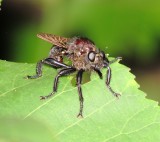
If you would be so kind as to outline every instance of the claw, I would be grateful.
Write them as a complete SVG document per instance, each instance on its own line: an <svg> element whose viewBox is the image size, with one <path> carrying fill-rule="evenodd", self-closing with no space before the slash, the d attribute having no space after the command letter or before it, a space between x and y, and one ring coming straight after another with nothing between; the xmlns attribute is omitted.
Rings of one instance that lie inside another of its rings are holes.
<svg viewBox="0 0 160 142"><path fill-rule="evenodd" d="M77 118L83 118L83 116L80 112L77 116Z"/></svg>
<svg viewBox="0 0 160 142"><path fill-rule="evenodd" d="M114 93L114 96L119 99L119 96L122 96L120 94L116 93Z"/></svg>
<svg viewBox="0 0 160 142"><path fill-rule="evenodd" d="M40 100L45 100L46 98L46 96L40 96Z"/></svg>
<svg viewBox="0 0 160 142"><path fill-rule="evenodd" d="M28 75L23 78L25 79L29 79L29 76Z"/></svg>
<svg viewBox="0 0 160 142"><path fill-rule="evenodd" d="M40 96L40 100L44 100L52 96L54 96L52 95L56 92L52 92L52 93L46 96Z"/></svg>
<svg viewBox="0 0 160 142"><path fill-rule="evenodd" d="M122 57L117 57L118 60L122 60Z"/></svg>

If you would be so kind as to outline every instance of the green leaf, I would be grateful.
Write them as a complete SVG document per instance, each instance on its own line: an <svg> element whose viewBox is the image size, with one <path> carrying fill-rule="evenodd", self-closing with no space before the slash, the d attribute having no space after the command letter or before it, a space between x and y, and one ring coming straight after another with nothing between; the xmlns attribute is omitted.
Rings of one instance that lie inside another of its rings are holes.
<svg viewBox="0 0 160 142"><path fill-rule="evenodd" d="M22 141L42 141L48 142L52 141L65 142L76 142L74 141L83 142L120 142L125 141L136 142L146 142L160 141L159 131L160 133L160 109L156 102L145 98L145 93L139 90L139 86L134 79L136 77L129 72L130 69L123 65L118 63L118 62L111 65L112 72L111 87L117 92L122 94L119 99L115 98L108 90L105 85L105 79L106 69L102 70L104 78L103 80L99 79L98 75L92 73L90 81L82 85L84 100L84 118L82 119L76 117L79 110L79 102L77 90L71 83L73 76L64 77L60 79L57 93L50 99L44 101L39 100L39 96L48 95L52 90L53 84L53 80L57 72L55 69L45 66L43 69L43 77L36 79L23 79L27 75L31 75L35 74L35 64L13 63L5 61L0 61L0 114L1 118L0 125L0 140L5 142Z"/></svg>

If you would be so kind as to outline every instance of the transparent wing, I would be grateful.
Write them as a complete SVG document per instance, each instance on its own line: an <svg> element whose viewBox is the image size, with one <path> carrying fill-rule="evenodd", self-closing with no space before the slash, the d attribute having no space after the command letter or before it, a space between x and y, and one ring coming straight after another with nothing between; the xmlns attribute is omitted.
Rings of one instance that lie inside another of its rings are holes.
<svg viewBox="0 0 160 142"><path fill-rule="evenodd" d="M37 38L38 37L53 44L60 47L66 48L66 44L68 40L69 41L70 38L68 38L57 36L52 34L40 33L41 34L37 34Z"/></svg>

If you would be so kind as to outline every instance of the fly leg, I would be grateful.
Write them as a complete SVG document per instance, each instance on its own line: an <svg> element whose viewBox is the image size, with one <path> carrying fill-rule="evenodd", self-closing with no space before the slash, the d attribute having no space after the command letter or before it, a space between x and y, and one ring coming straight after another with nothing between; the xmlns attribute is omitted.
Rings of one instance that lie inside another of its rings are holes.
<svg viewBox="0 0 160 142"><path fill-rule="evenodd" d="M59 79L59 77L66 76L76 71L76 69L72 67L69 68L61 69L57 75L54 80L53 92L46 96L40 96L42 101L42 99L46 99L54 95L55 92L57 92L58 83Z"/></svg>
<svg viewBox="0 0 160 142"><path fill-rule="evenodd" d="M83 111L83 103L84 101L82 93L81 85L82 79L82 75L84 71L84 69L83 71L82 69L78 71L76 79L77 81L78 92L79 96L80 106L80 110L78 115L76 116L79 117L83 117L82 113Z"/></svg>
<svg viewBox="0 0 160 142"><path fill-rule="evenodd" d="M102 74L99 69L94 68L94 72L95 70L98 75L99 75L100 79L104 78L103 77Z"/></svg>
<svg viewBox="0 0 160 142"><path fill-rule="evenodd" d="M52 66L54 68L63 68L61 67L67 68L71 68L71 67L63 63L57 61L52 58L47 58L42 60L41 60L37 63L36 68L36 75L31 76L27 76L27 79L34 79L38 78L42 76L42 65L45 64Z"/></svg>
<svg viewBox="0 0 160 142"><path fill-rule="evenodd" d="M121 95L117 93L113 91L114 90L110 87L111 73L111 69L108 65L107 69L108 67L107 74L106 83L107 87L112 94L117 97Z"/></svg>

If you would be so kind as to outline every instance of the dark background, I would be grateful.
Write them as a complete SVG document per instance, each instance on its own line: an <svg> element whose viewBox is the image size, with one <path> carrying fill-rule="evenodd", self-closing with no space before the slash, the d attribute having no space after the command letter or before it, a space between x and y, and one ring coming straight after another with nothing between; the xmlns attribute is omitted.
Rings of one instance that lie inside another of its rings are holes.
<svg viewBox="0 0 160 142"><path fill-rule="evenodd" d="M147 97L156 101L160 101L160 58L160 0L129 0L113 0L115 1L107 0L34 0L4 0L1 5L0 18L1 20L0 25L1 29L0 36L1 50L0 55L0 59L9 61L20 62L34 63L48 55L51 44L37 38L36 34L40 32L44 32L69 37L74 35L78 35L90 38L96 43L97 47L103 50L112 57L122 56L123 60L122 63L131 68L131 72L136 75L136 81L141 85L140 89L147 93Z"/></svg>

